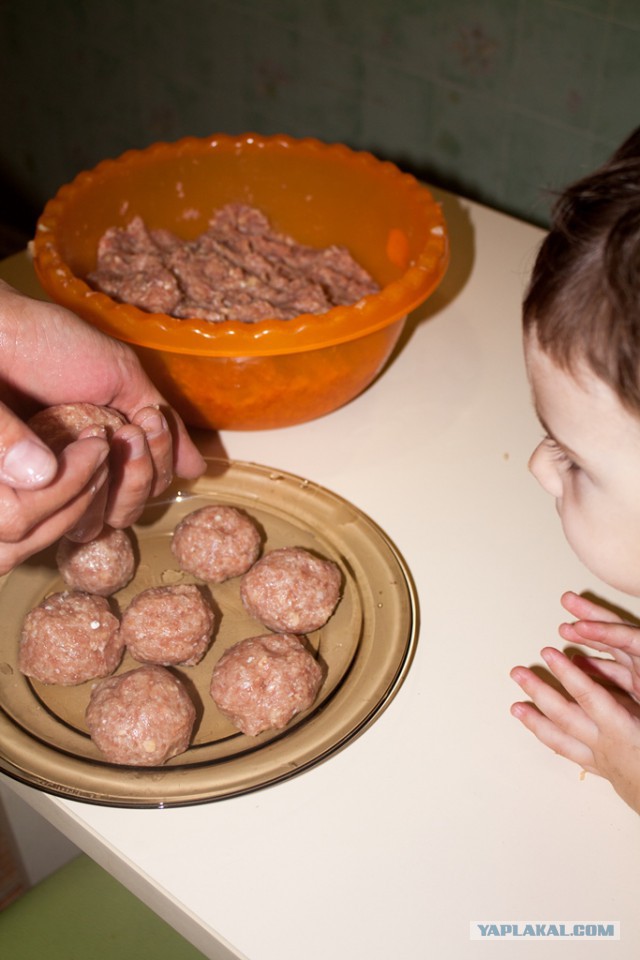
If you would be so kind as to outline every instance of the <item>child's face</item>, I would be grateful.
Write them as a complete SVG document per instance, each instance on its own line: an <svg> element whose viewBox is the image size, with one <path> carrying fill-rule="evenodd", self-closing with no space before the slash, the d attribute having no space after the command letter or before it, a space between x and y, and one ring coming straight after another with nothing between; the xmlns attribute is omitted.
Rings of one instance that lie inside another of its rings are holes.
<svg viewBox="0 0 640 960"><path fill-rule="evenodd" d="M534 451L529 464L531 471L546 491L554 497L567 540L582 562L596 575L608 584L629 594L640 595L640 418L623 407L613 391L584 364L575 376L563 370L537 345L535 334L529 334L525 342L525 357L537 413L547 435Z"/></svg>

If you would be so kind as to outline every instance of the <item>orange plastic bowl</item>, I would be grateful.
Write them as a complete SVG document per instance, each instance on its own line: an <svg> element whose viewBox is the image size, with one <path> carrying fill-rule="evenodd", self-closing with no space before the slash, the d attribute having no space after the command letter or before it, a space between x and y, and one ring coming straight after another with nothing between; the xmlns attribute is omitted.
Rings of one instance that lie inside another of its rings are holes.
<svg viewBox="0 0 640 960"><path fill-rule="evenodd" d="M409 312L426 299L442 279L448 260L447 230L440 207L416 179L367 153L309 139L295 140L286 136L216 135L205 139L187 138L171 144L161 143L102 162L61 188L45 208L37 224L34 248L35 271L46 293L106 333L132 345L157 387L190 425L216 429L264 429L296 424L324 415L351 400L372 382L390 355ZM108 227L125 225L137 214L152 228L164 227L189 240L204 231L215 208L234 200L262 208L276 228L313 247L343 244L380 285L381 291L348 307L336 307L321 316L302 314L296 319L214 323L147 313L92 290L84 279L96 264L98 240Z"/></svg>

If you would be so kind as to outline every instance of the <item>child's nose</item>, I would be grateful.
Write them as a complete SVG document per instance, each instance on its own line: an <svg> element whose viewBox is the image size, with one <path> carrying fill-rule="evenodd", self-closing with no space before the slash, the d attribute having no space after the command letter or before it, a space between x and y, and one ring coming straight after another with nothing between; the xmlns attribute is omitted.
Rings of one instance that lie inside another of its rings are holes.
<svg viewBox="0 0 640 960"><path fill-rule="evenodd" d="M530 471L546 492L556 499L560 499L562 492L562 483L560 475L558 471L556 462L550 458L543 442L534 451L529 461L528 467Z"/></svg>

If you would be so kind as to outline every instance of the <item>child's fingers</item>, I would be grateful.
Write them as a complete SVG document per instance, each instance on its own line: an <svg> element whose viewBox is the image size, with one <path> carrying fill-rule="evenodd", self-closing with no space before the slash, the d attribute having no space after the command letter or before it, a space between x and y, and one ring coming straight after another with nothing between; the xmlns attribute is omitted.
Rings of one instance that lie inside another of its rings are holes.
<svg viewBox="0 0 640 960"><path fill-rule="evenodd" d="M564 654L554 648L548 647L541 651L542 657L553 674L560 682L566 691L571 695L595 728L601 731L611 731L614 726L618 726L625 718L628 722L628 713L617 702L610 693L581 670ZM587 742L592 742L591 737L576 734Z"/></svg>
<svg viewBox="0 0 640 960"><path fill-rule="evenodd" d="M576 655L572 658L574 665L584 672L597 679L604 680L629 693L634 692L633 677L628 668L614 660L580 655Z"/></svg>
<svg viewBox="0 0 640 960"><path fill-rule="evenodd" d="M592 649L602 652L610 652L611 648L608 644L600 642L596 640L588 640L576 630L578 621L573 623L563 623L559 625L558 632L561 638L568 643L572 643L589 646ZM622 654L625 658L627 654ZM586 621L579 621L581 623Z"/></svg>
<svg viewBox="0 0 640 960"><path fill-rule="evenodd" d="M596 603L572 591L566 591L561 598L561 604L566 610L578 619L583 620L591 620L614 623L618 623L623 622L619 616L607 608Z"/></svg>
<svg viewBox="0 0 640 960"><path fill-rule="evenodd" d="M561 624L558 633L566 642L588 647L592 650L606 654L613 658L630 672L634 672L634 657L624 649L583 635L590 632L588 628L578 633L578 624L594 623L590 621L580 621L573 624ZM621 629L628 629L626 626Z"/></svg>
<svg viewBox="0 0 640 960"><path fill-rule="evenodd" d="M534 703L538 710L550 720L553 726L574 738L584 743L589 743L597 733L596 725L580 706L570 700L527 667L517 666L511 672L511 677Z"/></svg>
<svg viewBox="0 0 640 960"><path fill-rule="evenodd" d="M587 620L580 620L571 625L580 641L590 646L597 643L600 649L606 646L621 650L632 656L640 656L640 629L624 623L610 623Z"/></svg>
<svg viewBox="0 0 640 960"><path fill-rule="evenodd" d="M550 720L530 703L516 702L511 706L511 714L516 718L542 743L556 753L576 763L585 769L595 772L593 754L589 747L574 737L561 730Z"/></svg>

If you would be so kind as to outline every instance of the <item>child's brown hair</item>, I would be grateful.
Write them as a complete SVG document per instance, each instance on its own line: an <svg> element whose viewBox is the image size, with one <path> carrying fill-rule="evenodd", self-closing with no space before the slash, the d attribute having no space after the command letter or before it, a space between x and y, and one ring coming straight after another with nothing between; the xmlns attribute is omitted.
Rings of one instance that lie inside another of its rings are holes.
<svg viewBox="0 0 640 960"><path fill-rule="evenodd" d="M569 187L562 193L555 204L550 231L540 247L524 302L523 317L525 334L535 333L539 345L561 368L574 370L578 362L586 362L593 372L611 387L625 407L640 414L640 126L602 167Z"/></svg>

